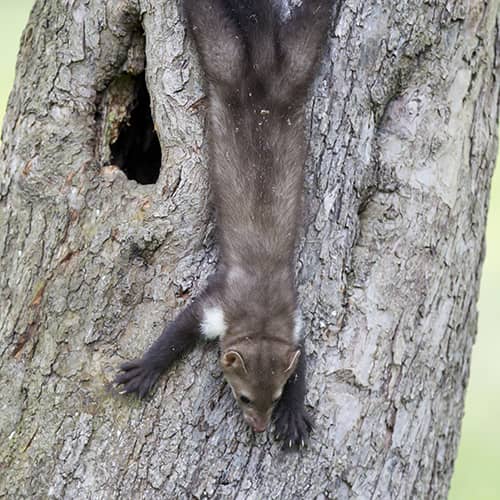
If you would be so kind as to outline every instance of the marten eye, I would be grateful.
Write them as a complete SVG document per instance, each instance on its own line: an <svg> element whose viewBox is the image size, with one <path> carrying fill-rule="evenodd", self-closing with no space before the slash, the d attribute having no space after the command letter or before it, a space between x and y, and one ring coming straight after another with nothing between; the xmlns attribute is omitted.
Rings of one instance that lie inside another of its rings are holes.
<svg viewBox="0 0 500 500"><path fill-rule="evenodd" d="M240 401L244 404L248 405L251 402L249 398L243 395L240 396Z"/></svg>

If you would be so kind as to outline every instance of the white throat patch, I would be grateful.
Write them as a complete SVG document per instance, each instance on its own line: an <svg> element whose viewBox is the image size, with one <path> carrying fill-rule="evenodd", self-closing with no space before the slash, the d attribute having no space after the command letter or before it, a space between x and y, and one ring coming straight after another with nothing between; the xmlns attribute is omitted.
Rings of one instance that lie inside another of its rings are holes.
<svg viewBox="0 0 500 500"><path fill-rule="evenodd" d="M223 310L220 307L214 306L212 307L208 307L204 309L202 322L201 323L201 331L202 335L209 339L214 339L225 336L227 326L225 322Z"/></svg>
<svg viewBox="0 0 500 500"><path fill-rule="evenodd" d="M294 339L296 342L300 342L303 336L303 330L304 326L302 316L300 309L296 308L298 309L295 311L294 324L294 329L293 333Z"/></svg>

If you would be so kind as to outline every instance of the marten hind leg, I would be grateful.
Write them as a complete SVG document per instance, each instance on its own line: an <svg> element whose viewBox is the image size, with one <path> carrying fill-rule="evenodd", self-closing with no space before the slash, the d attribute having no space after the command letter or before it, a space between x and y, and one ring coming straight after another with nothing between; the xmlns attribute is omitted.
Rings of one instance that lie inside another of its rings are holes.
<svg viewBox="0 0 500 500"><path fill-rule="evenodd" d="M264 86L273 76L277 69L278 64L277 39L276 40L278 18L271 1L267 0L226 0L229 6L233 17L244 37L249 64L251 71Z"/></svg>
<svg viewBox="0 0 500 500"><path fill-rule="evenodd" d="M289 19L280 24L278 38L280 50L282 57L279 77L276 88L287 101L305 96L313 78L317 64L327 41L327 31L331 21L332 9L335 0L303 0L301 5L293 9Z"/></svg>
<svg viewBox="0 0 500 500"><path fill-rule="evenodd" d="M203 68L206 74L208 81L225 86L233 86L238 85L245 72L246 57L245 48L242 35L231 13L226 1L222 0L184 0L184 9L187 22L196 44Z"/></svg>

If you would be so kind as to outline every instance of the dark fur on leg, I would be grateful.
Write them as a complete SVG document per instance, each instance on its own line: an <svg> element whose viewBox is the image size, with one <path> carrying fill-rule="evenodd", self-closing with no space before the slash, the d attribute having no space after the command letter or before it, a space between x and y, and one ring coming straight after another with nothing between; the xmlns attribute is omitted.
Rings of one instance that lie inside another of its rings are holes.
<svg viewBox="0 0 500 500"><path fill-rule="evenodd" d="M291 18L280 26L279 37L279 43L282 55L280 76L276 86L276 91L299 100L305 99L310 84L327 40L327 31L331 21L332 7L336 0L303 0L301 5L292 10Z"/></svg>
<svg viewBox="0 0 500 500"><path fill-rule="evenodd" d="M282 20L270 0L226 0L245 41L250 71L246 74L250 79L255 78L266 90L271 100L276 106L293 104L302 105L314 75L315 70L327 39L327 30L331 20L332 8L336 0L303 0L301 5L292 10L290 19Z"/></svg>
<svg viewBox="0 0 500 500"><path fill-rule="evenodd" d="M184 7L185 15L189 27L196 44L200 59L208 80L212 83L227 86L233 86L243 77L246 57L242 35L231 15L230 8L224 0L184 0Z"/></svg>
<svg viewBox="0 0 500 500"><path fill-rule="evenodd" d="M276 63L278 56L277 36L278 26L278 16L269 0L226 0L229 6L234 19L245 41L249 68L264 82L268 79L271 73L276 70Z"/></svg>
<svg viewBox="0 0 500 500"><path fill-rule="evenodd" d="M120 368L121 372L115 379L115 384L123 386L122 393L137 393L140 398L144 398L152 388L159 377L170 365L184 353L194 347L200 335L199 303L195 301L180 313L174 321L167 327L142 358L122 364Z"/></svg>
<svg viewBox="0 0 500 500"><path fill-rule="evenodd" d="M301 345L301 353L296 371L286 383L282 396L273 414L276 438L282 440L284 449L300 448L304 446L312 427L311 419L307 414L304 407L304 402L306 390L305 376L306 368L306 363L304 350Z"/></svg>

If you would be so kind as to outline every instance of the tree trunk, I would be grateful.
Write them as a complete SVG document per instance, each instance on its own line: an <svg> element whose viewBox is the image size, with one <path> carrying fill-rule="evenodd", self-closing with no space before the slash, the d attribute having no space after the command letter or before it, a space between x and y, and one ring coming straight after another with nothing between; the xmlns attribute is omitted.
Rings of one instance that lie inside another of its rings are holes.
<svg viewBox="0 0 500 500"><path fill-rule="evenodd" d="M121 361L139 356L174 315L202 288L216 261L203 142L204 98L199 67L176 2L147 0L78 0L67 2L37 0L23 35L15 83L4 125L0 169L1 412L0 497L107 498L445 498L456 454L472 345L476 331L478 294L490 181L494 164L498 102L498 0L386 0L347 0L336 7L329 43L310 106L310 151L307 169L305 222L298 250L298 284L307 327L306 349L309 366L307 403L316 425L307 450L285 455L269 436L251 436L220 374L216 345L202 345L164 376L152 398L145 403L115 394L109 386ZM150 121L144 71L162 157Z"/></svg>

